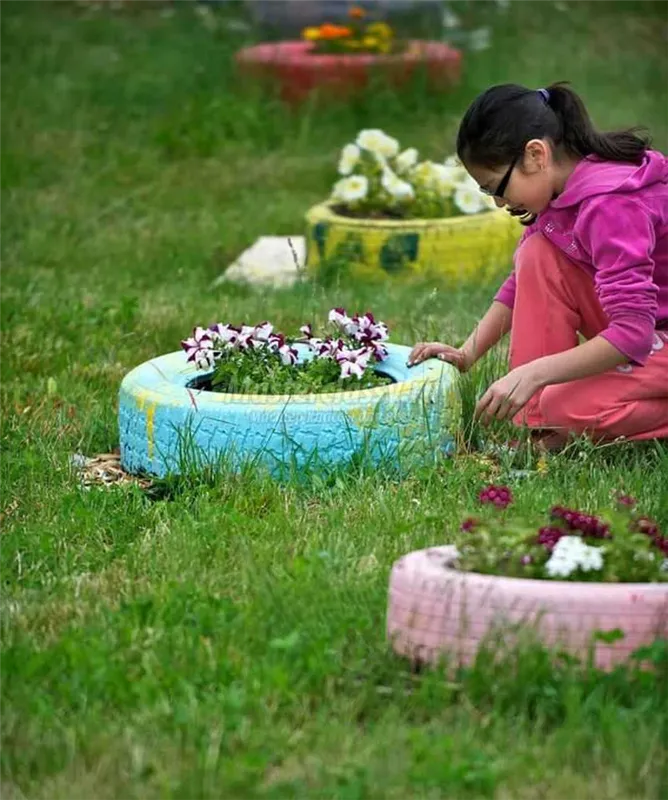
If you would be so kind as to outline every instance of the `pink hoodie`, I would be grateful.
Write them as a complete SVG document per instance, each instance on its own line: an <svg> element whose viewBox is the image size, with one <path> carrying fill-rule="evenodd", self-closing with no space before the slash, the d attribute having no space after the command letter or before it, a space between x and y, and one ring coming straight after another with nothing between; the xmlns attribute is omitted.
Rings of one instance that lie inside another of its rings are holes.
<svg viewBox="0 0 668 800"><path fill-rule="evenodd" d="M651 350L654 328L668 328L668 158L657 151L648 151L640 165L604 161L594 157L583 158L568 179L564 191L545 209L525 232L520 243L534 232L540 232L592 277L598 297L609 321L608 327L600 334L634 363L644 364ZM515 276L513 272L500 289L495 299L512 308L515 297Z"/></svg>

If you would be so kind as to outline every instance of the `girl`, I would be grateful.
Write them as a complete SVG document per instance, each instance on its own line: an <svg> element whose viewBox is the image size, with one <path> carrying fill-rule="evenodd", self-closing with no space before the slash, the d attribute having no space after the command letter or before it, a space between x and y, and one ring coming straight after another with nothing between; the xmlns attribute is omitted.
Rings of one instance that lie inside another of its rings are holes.
<svg viewBox="0 0 668 800"><path fill-rule="evenodd" d="M478 97L465 114L457 136L457 155L483 191L527 226L515 253L514 270L465 344L460 348L434 342L416 344L410 355L409 366L435 356L466 371L510 330L510 372L487 389L475 411L484 420L511 418L516 425L527 425L548 447L561 446L571 433L592 435L596 440L668 438L668 159L633 131L600 134L593 127L580 98L564 83L535 91L516 85L494 86ZM578 333L586 340L579 345Z"/></svg>

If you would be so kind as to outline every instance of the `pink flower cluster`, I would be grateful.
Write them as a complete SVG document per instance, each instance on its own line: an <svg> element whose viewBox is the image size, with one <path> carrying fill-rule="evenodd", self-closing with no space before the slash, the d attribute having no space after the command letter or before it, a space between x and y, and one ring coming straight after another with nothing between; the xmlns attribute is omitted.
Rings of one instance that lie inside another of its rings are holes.
<svg viewBox="0 0 668 800"><path fill-rule="evenodd" d="M662 553L668 557L668 536L663 536L656 522L647 517L639 517L632 523L632 530L642 533L651 538L654 544Z"/></svg>
<svg viewBox="0 0 668 800"><path fill-rule="evenodd" d="M329 313L328 320L338 328L339 337L322 339L313 337L311 324L301 326L302 341L311 349L316 358L335 360L341 369L340 377L344 379L353 376L360 378L371 361L384 361L389 353L383 343L388 339L388 329L384 322L376 322L371 312L349 317L343 308L334 308ZM236 327L228 323L216 323L206 328L195 326L192 336L180 342L188 361L194 362L198 369L211 369L226 352L263 349L278 356L284 365L292 366L298 362L298 352L282 333L275 333L272 323L263 322L254 326L243 325Z"/></svg>
<svg viewBox="0 0 668 800"><path fill-rule="evenodd" d="M496 485L493 484L488 486L479 493L479 501L483 504L491 504L500 509L504 509L512 503L513 498L512 493L509 487Z"/></svg>

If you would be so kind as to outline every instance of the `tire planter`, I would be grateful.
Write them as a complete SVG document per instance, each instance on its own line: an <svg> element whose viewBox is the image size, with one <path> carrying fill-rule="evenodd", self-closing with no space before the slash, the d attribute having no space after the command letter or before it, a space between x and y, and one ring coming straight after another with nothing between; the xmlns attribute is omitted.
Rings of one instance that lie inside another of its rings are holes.
<svg viewBox="0 0 668 800"><path fill-rule="evenodd" d="M596 667L610 669L623 662L639 647L650 644L659 636L666 636L668 615L668 585L659 583L621 584L519 579L460 572L452 568L453 547L445 546L411 552L394 563L390 576L387 632L395 651L419 662L437 662L445 653L459 665L471 664L483 638L499 625L534 625L543 642L550 647L558 647L583 659L587 658L595 632L621 628L625 637L613 643L597 642L594 656Z"/></svg>
<svg viewBox="0 0 668 800"><path fill-rule="evenodd" d="M206 375L187 362L181 350L145 362L126 375L120 387L119 412L121 463L129 473L144 472L161 476L181 472L185 458L189 470L224 461L229 468L237 469L251 462L264 466L277 478L306 466L341 466L363 450L376 462L383 457L401 459L401 465L433 459L436 452L452 449L452 430L458 410L457 371L449 364L433 359L409 369L405 367L410 347L388 344L389 355L380 370L396 382L369 390L308 395L253 395L216 393L192 387ZM297 345L301 360L311 357L304 345Z"/></svg>
<svg viewBox="0 0 668 800"><path fill-rule="evenodd" d="M305 100L316 90L327 97L347 100L364 90L368 86L371 75L381 76L392 86L397 88L409 82L420 69L424 69L428 85L435 90L445 90L460 83L462 53L439 41L410 40L405 51L395 55L372 54L317 54L313 52L313 44L305 41L285 41L259 44L241 49L235 56L239 73L243 76L266 81L278 86L280 97L288 103L297 104Z"/></svg>
<svg viewBox="0 0 668 800"><path fill-rule="evenodd" d="M313 274L330 277L342 269L353 277L380 281L388 278L407 279L418 276L442 277L454 280L469 279L482 280L509 268L513 253L522 231L522 225L502 210L482 212L474 215L436 219L386 220L353 218L337 214L327 202L311 207L306 216L307 269Z"/></svg>

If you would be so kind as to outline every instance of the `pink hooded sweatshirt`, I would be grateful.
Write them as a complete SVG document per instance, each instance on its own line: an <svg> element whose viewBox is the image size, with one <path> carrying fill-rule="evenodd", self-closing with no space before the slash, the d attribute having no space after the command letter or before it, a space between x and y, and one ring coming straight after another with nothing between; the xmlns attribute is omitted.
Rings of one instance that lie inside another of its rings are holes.
<svg viewBox="0 0 668 800"><path fill-rule="evenodd" d="M648 151L639 165L606 161L593 157L582 159L569 177L564 189L525 231L519 245L533 232L540 232L554 245L584 269L593 279L596 292L609 321L608 327L600 335L636 364L644 364L651 350L654 329L668 329L668 158L657 151ZM495 299L512 309L515 297L515 278L514 271L501 287Z"/></svg>

